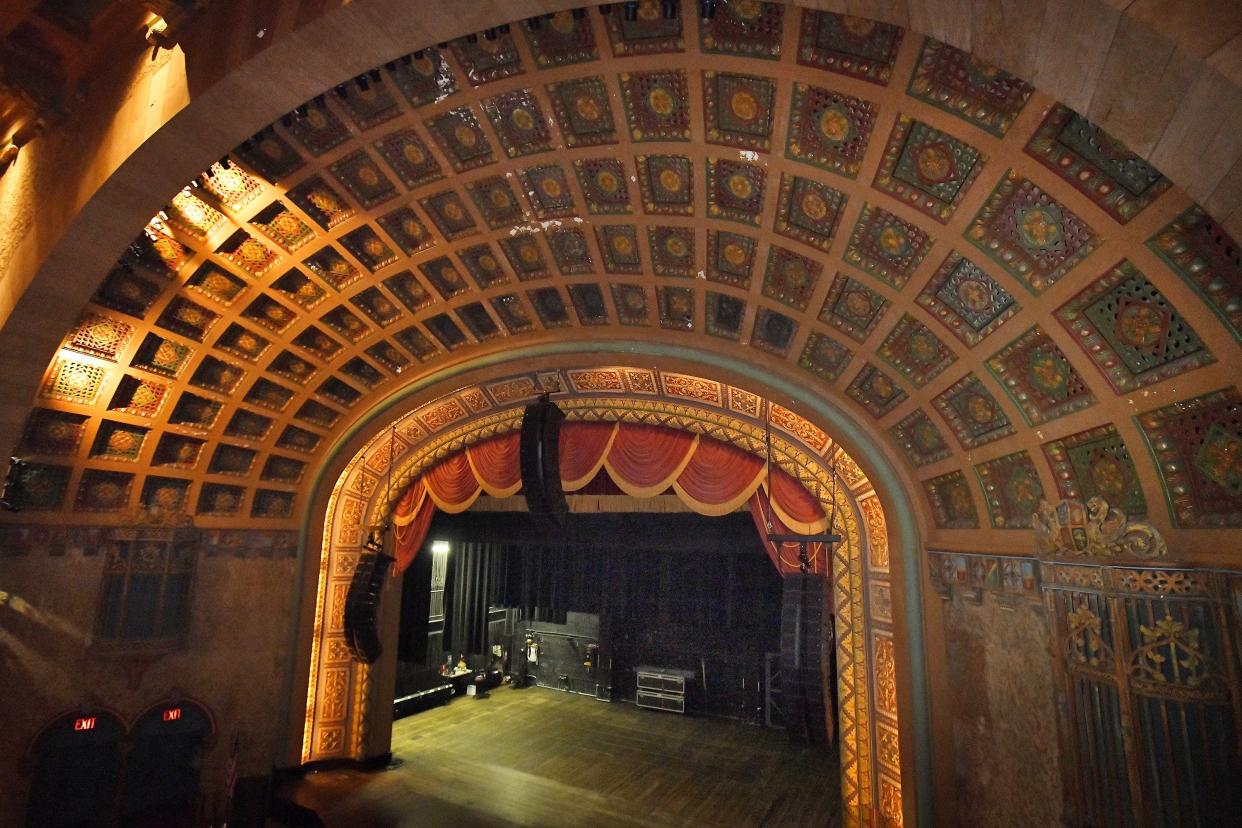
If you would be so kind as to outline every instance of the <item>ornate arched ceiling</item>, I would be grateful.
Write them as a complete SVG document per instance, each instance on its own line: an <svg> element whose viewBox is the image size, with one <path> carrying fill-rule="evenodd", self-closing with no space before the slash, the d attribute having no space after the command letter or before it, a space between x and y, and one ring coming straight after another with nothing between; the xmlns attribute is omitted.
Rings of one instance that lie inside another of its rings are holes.
<svg viewBox="0 0 1242 828"><path fill-rule="evenodd" d="M184 190L139 235L69 331L36 399L19 453L31 461L29 519L58 520L64 510L111 516L153 501L180 498L205 522L293 524L308 477L330 444L375 403L420 375L497 356L523 343L655 341L738 358L802 383L848 410L899 454L926 510L930 535L947 543L1029 547L1029 513L1038 497L1101 495L1180 537L1189 554L1224 555L1209 529L1242 526L1241 419L1233 371L1239 360L1239 254L1232 240L1157 171L1087 121L1024 82L937 41L891 25L756 1L722 4L710 23L644 1L634 22L620 12L562 15L425 49L328 90L238 147Z"/></svg>

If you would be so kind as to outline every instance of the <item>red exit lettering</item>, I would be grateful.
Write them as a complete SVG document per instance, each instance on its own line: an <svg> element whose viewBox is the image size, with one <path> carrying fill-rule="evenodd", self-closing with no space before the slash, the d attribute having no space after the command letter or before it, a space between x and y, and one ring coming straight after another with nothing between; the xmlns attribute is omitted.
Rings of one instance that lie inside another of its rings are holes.
<svg viewBox="0 0 1242 828"><path fill-rule="evenodd" d="M74 720L74 731L89 731L94 729L96 725L96 717L88 717L86 718L79 718Z"/></svg>
<svg viewBox="0 0 1242 828"><path fill-rule="evenodd" d="M179 706L175 708L170 708L163 711L163 721L168 722L179 720L181 718L182 710Z"/></svg>

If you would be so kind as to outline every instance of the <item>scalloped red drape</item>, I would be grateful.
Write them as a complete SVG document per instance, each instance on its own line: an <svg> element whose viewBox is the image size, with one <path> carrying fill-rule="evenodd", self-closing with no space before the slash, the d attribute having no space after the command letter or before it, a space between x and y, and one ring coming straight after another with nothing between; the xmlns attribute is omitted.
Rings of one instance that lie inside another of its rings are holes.
<svg viewBox="0 0 1242 828"><path fill-rule="evenodd" d="M792 476L775 468L765 492L766 463L761 459L728 443L661 426L598 422L573 422L562 425L558 458L565 492L580 490L603 468L622 491L637 497L655 496L671 489L695 513L721 516L748 504L771 560L782 574L799 570L797 547L787 544L778 549L765 539L769 517L776 532L823 532L828 521L818 501ZM397 569L407 568L423 545L435 508L454 513L466 510L483 491L494 496L510 496L520 491L520 433L513 432L481 442L447 457L411 484L394 509ZM828 572L822 544L813 544L811 552L814 572Z"/></svg>

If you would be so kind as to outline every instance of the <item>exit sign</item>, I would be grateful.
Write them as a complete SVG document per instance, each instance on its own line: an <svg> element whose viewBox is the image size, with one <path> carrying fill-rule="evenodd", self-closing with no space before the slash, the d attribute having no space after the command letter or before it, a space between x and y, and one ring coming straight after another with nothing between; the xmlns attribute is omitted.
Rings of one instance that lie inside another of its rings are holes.
<svg viewBox="0 0 1242 828"><path fill-rule="evenodd" d="M163 712L163 722L170 722L180 720L182 713L182 709L179 707L165 709Z"/></svg>
<svg viewBox="0 0 1242 828"><path fill-rule="evenodd" d="M74 731L89 731L94 729L97 721L96 717L88 717L84 718L79 718L74 720Z"/></svg>

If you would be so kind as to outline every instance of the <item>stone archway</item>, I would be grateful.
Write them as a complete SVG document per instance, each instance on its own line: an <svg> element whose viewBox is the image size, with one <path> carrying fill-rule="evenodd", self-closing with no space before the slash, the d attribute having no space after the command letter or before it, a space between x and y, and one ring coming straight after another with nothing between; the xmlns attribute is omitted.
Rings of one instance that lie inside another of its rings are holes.
<svg viewBox="0 0 1242 828"><path fill-rule="evenodd" d="M343 603L368 525L382 519L410 482L445 458L477 442L519 428L522 408L550 373L565 379L570 390L558 403L570 419L652 423L711 436L757 455L765 451L765 434L759 419L766 401L752 392L700 377L626 367L505 374L425 403L378 428L367 429L373 436L355 452L331 488L319 560L310 665L301 732L300 759L305 762L339 759L362 760L388 751L392 717L380 698L383 669L350 662L343 635ZM898 696L898 613L894 609L887 514L873 483L845 449L816 424L780 405L772 405L774 462L829 508L835 495L846 538L831 561L836 620L843 796L848 816L861 824L903 821L903 800L912 802L917 794L902 795L903 770L917 780L915 762L902 760ZM835 466L843 485L832 487L830 463Z"/></svg>

